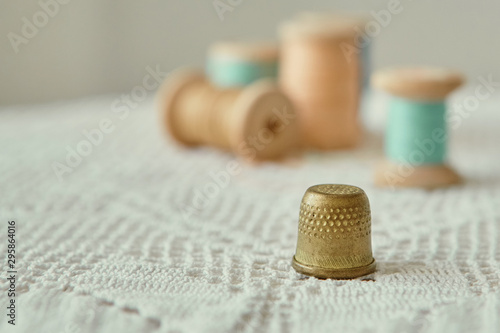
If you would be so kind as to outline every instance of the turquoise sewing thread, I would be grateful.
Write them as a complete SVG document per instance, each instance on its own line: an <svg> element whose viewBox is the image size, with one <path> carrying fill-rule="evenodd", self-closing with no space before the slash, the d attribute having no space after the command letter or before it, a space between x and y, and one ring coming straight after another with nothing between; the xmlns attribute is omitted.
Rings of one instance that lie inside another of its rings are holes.
<svg viewBox="0 0 500 333"><path fill-rule="evenodd" d="M278 65L277 61L247 61L239 59L218 58L214 57L208 60L207 67L207 74L213 84L222 88L241 87L252 83L257 80L264 78L270 78L274 79L277 77L278 69Z"/></svg>
<svg viewBox="0 0 500 333"><path fill-rule="evenodd" d="M436 140L435 132L441 132L441 137L446 136L446 129L445 114L446 108L444 102L420 102L397 97L393 97L390 102L388 128L386 135L385 144L386 153L389 159L398 162L417 164L440 164L444 162L446 151L446 140Z"/></svg>

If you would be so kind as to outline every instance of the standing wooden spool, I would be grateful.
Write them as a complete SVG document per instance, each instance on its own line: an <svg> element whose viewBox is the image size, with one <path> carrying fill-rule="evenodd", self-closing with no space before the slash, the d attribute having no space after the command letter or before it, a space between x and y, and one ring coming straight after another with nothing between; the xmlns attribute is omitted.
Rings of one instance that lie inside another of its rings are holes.
<svg viewBox="0 0 500 333"><path fill-rule="evenodd" d="M351 49L351 44L341 45L346 53L355 53L360 57L359 61L360 65L361 85L361 90L369 89L369 82L371 75L371 53L372 39L366 32L366 26L372 17L365 13L345 12L338 11L334 12L310 12L309 11L300 13L296 19L313 22L320 22L323 24L341 24L346 26L350 26L355 33L353 36L356 47Z"/></svg>
<svg viewBox="0 0 500 333"><path fill-rule="evenodd" d="M454 71L439 68L417 67L397 68L383 70L373 74L372 83L375 87L385 91L392 95L389 107L389 114L385 140L386 161L382 162L377 168L375 174L375 183L380 186L403 187L417 187L432 188L460 183L461 178L451 167L446 164L447 136L445 111L446 113L445 97L463 83L462 75Z"/></svg>
<svg viewBox="0 0 500 333"><path fill-rule="evenodd" d="M255 160L278 159L290 153L297 145L298 132L295 111L291 102L273 83L266 80L254 83L243 89L219 89L210 84L202 72L190 70L181 70L170 75L158 92L159 107L165 127L175 140L185 145L209 145L231 151L248 160Z"/></svg>
<svg viewBox="0 0 500 333"><path fill-rule="evenodd" d="M282 42L281 61L279 77L280 84L296 105L300 124L302 141L306 147L318 149L336 149L353 147L360 141L361 133L358 121L358 108L360 93L359 57L355 54L349 55L343 52L341 45L348 45L355 47L355 32L350 24L343 22L335 22L327 23L320 21L296 20L285 23L281 26L280 33Z"/></svg>

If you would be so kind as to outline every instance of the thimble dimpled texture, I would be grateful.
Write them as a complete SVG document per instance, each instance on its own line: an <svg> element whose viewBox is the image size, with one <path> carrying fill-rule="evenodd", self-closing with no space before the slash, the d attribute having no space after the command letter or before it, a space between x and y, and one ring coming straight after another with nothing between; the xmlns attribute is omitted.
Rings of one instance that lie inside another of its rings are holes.
<svg viewBox="0 0 500 333"><path fill-rule="evenodd" d="M371 243L371 222L369 201L363 190L357 187L346 185L316 185L307 190L302 200L300 211L298 240L295 261L302 265L329 270L346 270L358 268L372 264L374 260L372 256Z"/></svg>

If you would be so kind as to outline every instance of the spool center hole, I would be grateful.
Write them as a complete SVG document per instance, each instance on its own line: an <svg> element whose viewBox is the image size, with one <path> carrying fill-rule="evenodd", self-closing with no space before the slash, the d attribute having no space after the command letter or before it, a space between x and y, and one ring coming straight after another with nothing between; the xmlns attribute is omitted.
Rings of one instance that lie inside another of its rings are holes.
<svg viewBox="0 0 500 333"><path fill-rule="evenodd" d="M279 128L280 128L280 124L278 120L279 119L274 118L270 118L272 119L269 119L266 125L266 128L272 132L274 134L276 134L277 133Z"/></svg>

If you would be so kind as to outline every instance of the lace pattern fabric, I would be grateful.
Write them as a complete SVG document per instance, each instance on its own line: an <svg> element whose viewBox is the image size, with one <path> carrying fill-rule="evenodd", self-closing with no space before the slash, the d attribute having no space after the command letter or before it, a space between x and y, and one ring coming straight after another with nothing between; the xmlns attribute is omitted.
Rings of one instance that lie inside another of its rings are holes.
<svg viewBox="0 0 500 333"><path fill-rule="evenodd" d="M450 161L466 179L465 185L431 191L416 189L391 190L375 188L372 183L373 166L382 154L378 141L369 140L358 150L350 152L312 153L286 164L266 163L251 166L238 161L239 174L225 178L220 174L235 157L209 148L185 149L176 145L161 133L152 101L143 103L122 120L110 111L113 99L105 97L42 106L6 107L0 110L0 173L2 222L15 218L18 228L18 279L17 283L18 321L15 329L2 318L0 332L305 332L353 331L359 332L500 332L500 134L498 130L500 97L496 95L485 101L451 135ZM300 201L306 187L322 183L341 183L359 186L366 191L371 204L373 252L378 264L377 272L366 278L349 281L319 280L298 275L289 265L296 246ZM114 128L59 180L52 166L54 160L64 164L69 150L76 149L85 136L82 132L97 128L104 117L110 119ZM8 283L2 278L0 288L6 291ZM7 301L6 292L1 292L2 305ZM465 94L454 97L462 100Z"/></svg>

